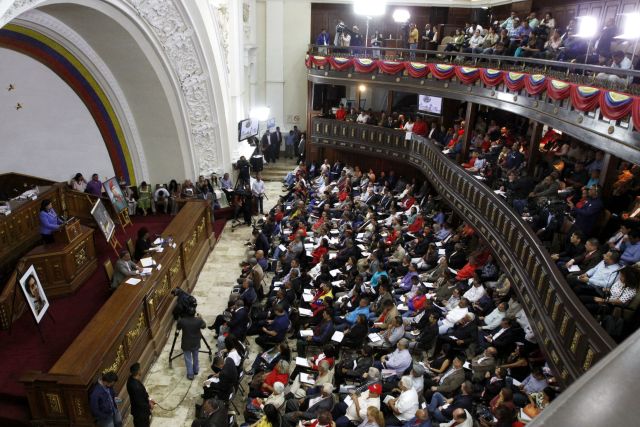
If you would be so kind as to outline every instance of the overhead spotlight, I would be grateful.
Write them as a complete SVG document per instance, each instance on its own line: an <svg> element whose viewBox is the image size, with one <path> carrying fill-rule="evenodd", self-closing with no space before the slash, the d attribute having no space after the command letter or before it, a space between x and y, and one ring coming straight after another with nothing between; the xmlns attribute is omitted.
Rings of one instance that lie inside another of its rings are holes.
<svg viewBox="0 0 640 427"><path fill-rule="evenodd" d="M392 16L395 22L398 23L403 23L407 22L410 18L410 14L408 10L404 9L396 9L393 14Z"/></svg>
<svg viewBox="0 0 640 427"><path fill-rule="evenodd" d="M640 38L640 13L635 12L631 13L624 14L623 29L623 33L615 38L623 39L632 40Z"/></svg>
<svg viewBox="0 0 640 427"><path fill-rule="evenodd" d="M270 112L270 108L268 107L255 107L250 110L250 117L251 119L255 119L261 121L266 121L269 117Z"/></svg>
<svg viewBox="0 0 640 427"><path fill-rule="evenodd" d="M597 34L598 30L598 22L596 18L591 16L580 16L582 17L577 17L578 21L578 31L576 37L591 39Z"/></svg>
<svg viewBox="0 0 640 427"><path fill-rule="evenodd" d="M358 86L358 88L360 92L362 92L366 91L366 87L367 89L366 85L362 84Z"/></svg>
<svg viewBox="0 0 640 427"><path fill-rule="evenodd" d="M359 15L374 16L379 16L384 14L386 10L386 0L354 0L354 13Z"/></svg>

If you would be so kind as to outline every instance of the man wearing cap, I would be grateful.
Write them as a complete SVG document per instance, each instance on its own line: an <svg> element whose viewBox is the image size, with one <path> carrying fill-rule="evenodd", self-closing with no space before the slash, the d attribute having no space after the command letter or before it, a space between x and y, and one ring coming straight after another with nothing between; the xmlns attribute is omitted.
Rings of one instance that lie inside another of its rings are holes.
<svg viewBox="0 0 640 427"><path fill-rule="evenodd" d="M349 427L361 423L366 417L369 406L370 407L380 408L380 396L382 392L382 387L380 383L376 383L368 386L367 390L361 394L351 393L350 398L350 405L345 401L339 403L334 410L334 415L336 418L336 427Z"/></svg>

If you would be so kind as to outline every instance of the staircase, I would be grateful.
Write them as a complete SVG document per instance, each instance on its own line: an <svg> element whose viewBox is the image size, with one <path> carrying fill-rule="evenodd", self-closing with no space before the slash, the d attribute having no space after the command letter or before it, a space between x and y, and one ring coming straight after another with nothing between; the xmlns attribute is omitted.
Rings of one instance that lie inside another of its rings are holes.
<svg viewBox="0 0 640 427"><path fill-rule="evenodd" d="M288 172L292 171L296 167L296 162L292 159L285 159L281 154L281 157L276 164L271 163L267 165L265 164L264 168L261 173L262 178L266 182L281 182Z"/></svg>

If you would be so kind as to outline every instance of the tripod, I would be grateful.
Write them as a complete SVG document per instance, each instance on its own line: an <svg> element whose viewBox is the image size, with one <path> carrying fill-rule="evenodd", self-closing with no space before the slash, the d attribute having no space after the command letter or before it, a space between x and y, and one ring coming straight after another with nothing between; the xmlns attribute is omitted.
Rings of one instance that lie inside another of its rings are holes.
<svg viewBox="0 0 640 427"><path fill-rule="evenodd" d="M180 331L179 329L176 329L173 342L171 348L169 356L169 367L172 368L172 361L177 358L183 355L183 352L178 352L174 357L173 354ZM210 363L213 361L213 355L212 350L210 346L200 331L200 336L202 341L206 345L207 350L201 350L199 349L198 353L203 353L208 354Z"/></svg>

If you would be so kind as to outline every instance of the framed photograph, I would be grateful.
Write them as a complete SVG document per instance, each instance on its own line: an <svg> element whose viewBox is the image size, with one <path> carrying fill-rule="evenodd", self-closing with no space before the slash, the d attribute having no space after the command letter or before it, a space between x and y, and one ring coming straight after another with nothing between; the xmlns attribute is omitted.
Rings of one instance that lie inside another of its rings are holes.
<svg viewBox="0 0 640 427"><path fill-rule="evenodd" d="M35 319L38 324L50 306L43 288L40 282L35 269L32 264L20 279L20 286Z"/></svg>
<svg viewBox="0 0 640 427"><path fill-rule="evenodd" d="M110 200L115 210L118 214L124 210L127 206L127 202L116 178L114 177L104 182L103 185L104 189Z"/></svg>
<svg viewBox="0 0 640 427"><path fill-rule="evenodd" d="M91 215L93 216L100 229L108 242L111 238L115 230L115 225L108 212L100 199L98 199L91 211Z"/></svg>

